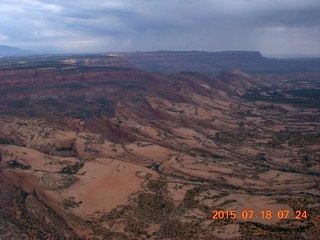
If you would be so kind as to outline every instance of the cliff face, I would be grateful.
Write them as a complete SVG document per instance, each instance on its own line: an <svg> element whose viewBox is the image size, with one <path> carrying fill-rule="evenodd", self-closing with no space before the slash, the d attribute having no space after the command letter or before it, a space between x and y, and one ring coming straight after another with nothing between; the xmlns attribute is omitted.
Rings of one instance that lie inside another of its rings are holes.
<svg viewBox="0 0 320 240"><path fill-rule="evenodd" d="M320 58L300 59L274 59L263 57L259 52L253 51L235 51L215 52L193 51L160 51L158 52L147 52L119 53L111 55L116 56L121 59L128 59L133 66L150 71L154 71L170 73L174 73L182 71L197 72L210 76L219 75L221 71L233 71L234 69L238 69L244 72L252 74L268 74L272 73L279 74L289 74L303 72L317 72L320 67Z"/></svg>
<svg viewBox="0 0 320 240"><path fill-rule="evenodd" d="M189 51L191 52L159 51L160 52L126 53L119 54L120 57L126 58L136 66L146 70L172 73L182 71L200 72L201 73L211 75L219 73L222 70L227 70L240 69L244 71L255 68L254 67L268 62L267 58L263 58L259 52L241 51L213 52Z"/></svg>

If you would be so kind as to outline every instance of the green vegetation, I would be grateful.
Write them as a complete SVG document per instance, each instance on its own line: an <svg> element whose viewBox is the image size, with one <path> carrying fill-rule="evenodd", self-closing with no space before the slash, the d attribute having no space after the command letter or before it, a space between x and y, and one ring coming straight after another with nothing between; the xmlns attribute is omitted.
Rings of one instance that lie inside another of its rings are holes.
<svg viewBox="0 0 320 240"><path fill-rule="evenodd" d="M206 189L200 187L196 187L192 189L190 189L187 191L183 200L178 207L179 211L182 212L186 211L187 210L192 208L199 207L199 201L194 199L196 198L195 197L199 195L199 194Z"/></svg>
<svg viewBox="0 0 320 240"><path fill-rule="evenodd" d="M13 143L9 140L4 138L0 138L0 144L9 145Z"/></svg>
<svg viewBox="0 0 320 240"><path fill-rule="evenodd" d="M68 198L63 200L60 204L61 205L62 205L64 209L75 208L80 206L81 203L82 205L82 201L76 202L74 197L70 197Z"/></svg>
<svg viewBox="0 0 320 240"><path fill-rule="evenodd" d="M126 226L124 230L127 232L130 232L134 234L134 235L141 236L143 234L147 234L146 229L148 225L138 220L131 217L128 217L126 220Z"/></svg>
<svg viewBox="0 0 320 240"><path fill-rule="evenodd" d="M287 143L290 145L299 146L311 145L320 143L320 134L311 133L305 134L295 131L280 131L280 132L276 134L276 139L280 144Z"/></svg>
<svg viewBox="0 0 320 240"><path fill-rule="evenodd" d="M29 165L25 165L20 163L15 160L13 160L5 162L7 168L18 169L16 168L23 170L30 170L31 168L31 166Z"/></svg>
<svg viewBox="0 0 320 240"><path fill-rule="evenodd" d="M293 223L292 226L284 227L282 227L278 225L270 225L262 224L254 222L242 222L241 221L240 226L241 231L245 237L249 237L256 236L260 238L258 239L300 239L301 237L301 233L308 230L312 225L312 224L297 226Z"/></svg>
<svg viewBox="0 0 320 240"><path fill-rule="evenodd" d="M320 89L309 89L303 88L305 89L285 90L277 90L273 88L265 87L264 88L254 89L249 89L246 93L242 98L249 101L261 101L275 103L279 103L290 104L303 107L318 108L320 107Z"/></svg>
<svg viewBox="0 0 320 240"><path fill-rule="evenodd" d="M169 219L171 220L168 220L163 224L162 225L159 231L159 232L163 238L178 239L192 239L196 236L200 239L201 235L200 234L204 232L205 232L201 227L200 222L183 223L178 220L174 219Z"/></svg>
<svg viewBox="0 0 320 240"><path fill-rule="evenodd" d="M239 133L233 132L218 132L214 135L216 136L211 138L211 139L217 142L224 144L235 144L240 143L244 141L248 138L249 134L244 132L237 132Z"/></svg>
<svg viewBox="0 0 320 240"><path fill-rule="evenodd" d="M165 187L166 189L167 184L166 182L157 180L149 180L147 184L147 188L151 191L155 192L164 191Z"/></svg>
<svg viewBox="0 0 320 240"><path fill-rule="evenodd" d="M162 222L167 218L169 213L173 210L173 202L170 200L166 200L164 196L160 193L155 194L151 193L141 193L137 195L137 196L134 200L136 215L139 218L148 223L158 223Z"/></svg>
<svg viewBox="0 0 320 240"><path fill-rule="evenodd" d="M84 162L77 162L73 165L65 167L57 173L66 174L75 174L84 166Z"/></svg>

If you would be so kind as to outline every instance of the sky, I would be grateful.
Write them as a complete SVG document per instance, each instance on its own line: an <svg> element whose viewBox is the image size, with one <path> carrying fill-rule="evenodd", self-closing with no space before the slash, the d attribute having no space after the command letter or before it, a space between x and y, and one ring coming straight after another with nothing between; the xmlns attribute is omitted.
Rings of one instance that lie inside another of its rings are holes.
<svg viewBox="0 0 320 240"><path fill-rule="evenodd" d="M320 55L320 0L314 0L75 0L0 0L0 45L7 45L35 51L55 53L77 53L121 51L192 50L211 51L250 50L259 51L266 56Z"/></svg>

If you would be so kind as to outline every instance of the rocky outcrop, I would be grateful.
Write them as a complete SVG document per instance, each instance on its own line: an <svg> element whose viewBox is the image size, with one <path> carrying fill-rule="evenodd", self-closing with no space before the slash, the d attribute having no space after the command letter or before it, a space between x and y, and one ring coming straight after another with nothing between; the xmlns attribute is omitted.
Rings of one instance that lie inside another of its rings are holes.
<svg viewBox="0 0 320 240"><path fill-rule="evenodd" d="M192 72L184 72L171 74L153 73L135 69L77 66L76 65L104 64L93 59L89 61L68 62L69 66L0 71L0 238L29 239L209 239L216 236L245 238L253 236L284 238L288 237L315 239L310 233L316 232L320 222L313 213L318 211L319 184L315 179L320 173L317 167L320 123L314 120L320 118L317 106L303 109L292 104L276 103L248 100L240 97L246 89L262 84L259 78L248 75L240 71L228 71L214 77ZM221 219L213 220L212 209L254 209L258 218L246 219ZM307 209L309 218L301 221L291 217L285 220L260 218L261 206L266 210L271 209L275 217L278 210L287 209L294 215L294 209ZM195 53L174 53L172 61L182 56L189 60L205 56L210 60L211 54ZM302 86L294 82L284 82L276 86ZM260 88L261 95L274 91ZM228 58L234 53L222 53L220 57ZM315 87L318 83L309 80L308 84ZM251 59L262 57L253 52ZM173 53L161 53L164 59ZM245 54L236 53L242 55L241 59L245 60Z"/></svg>

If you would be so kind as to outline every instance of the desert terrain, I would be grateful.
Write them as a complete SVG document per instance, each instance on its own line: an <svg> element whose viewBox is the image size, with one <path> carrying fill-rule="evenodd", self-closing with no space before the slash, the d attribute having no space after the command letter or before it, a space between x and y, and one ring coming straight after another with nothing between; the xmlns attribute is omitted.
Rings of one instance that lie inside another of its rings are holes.
<svg viewBox="0 0 320 240"><path fill-rule="evenodd" d="M111 53L101 56L54 56L6 58L0 60L0 239L318 239L320 231L320 66L317 60L303 61L275 61L263 58L257 53L224 53L219 66L219 55L203 53L162 53ZM187 64L178 63L182 58ZM270 71L276 65L276 71Z"/></svg>

